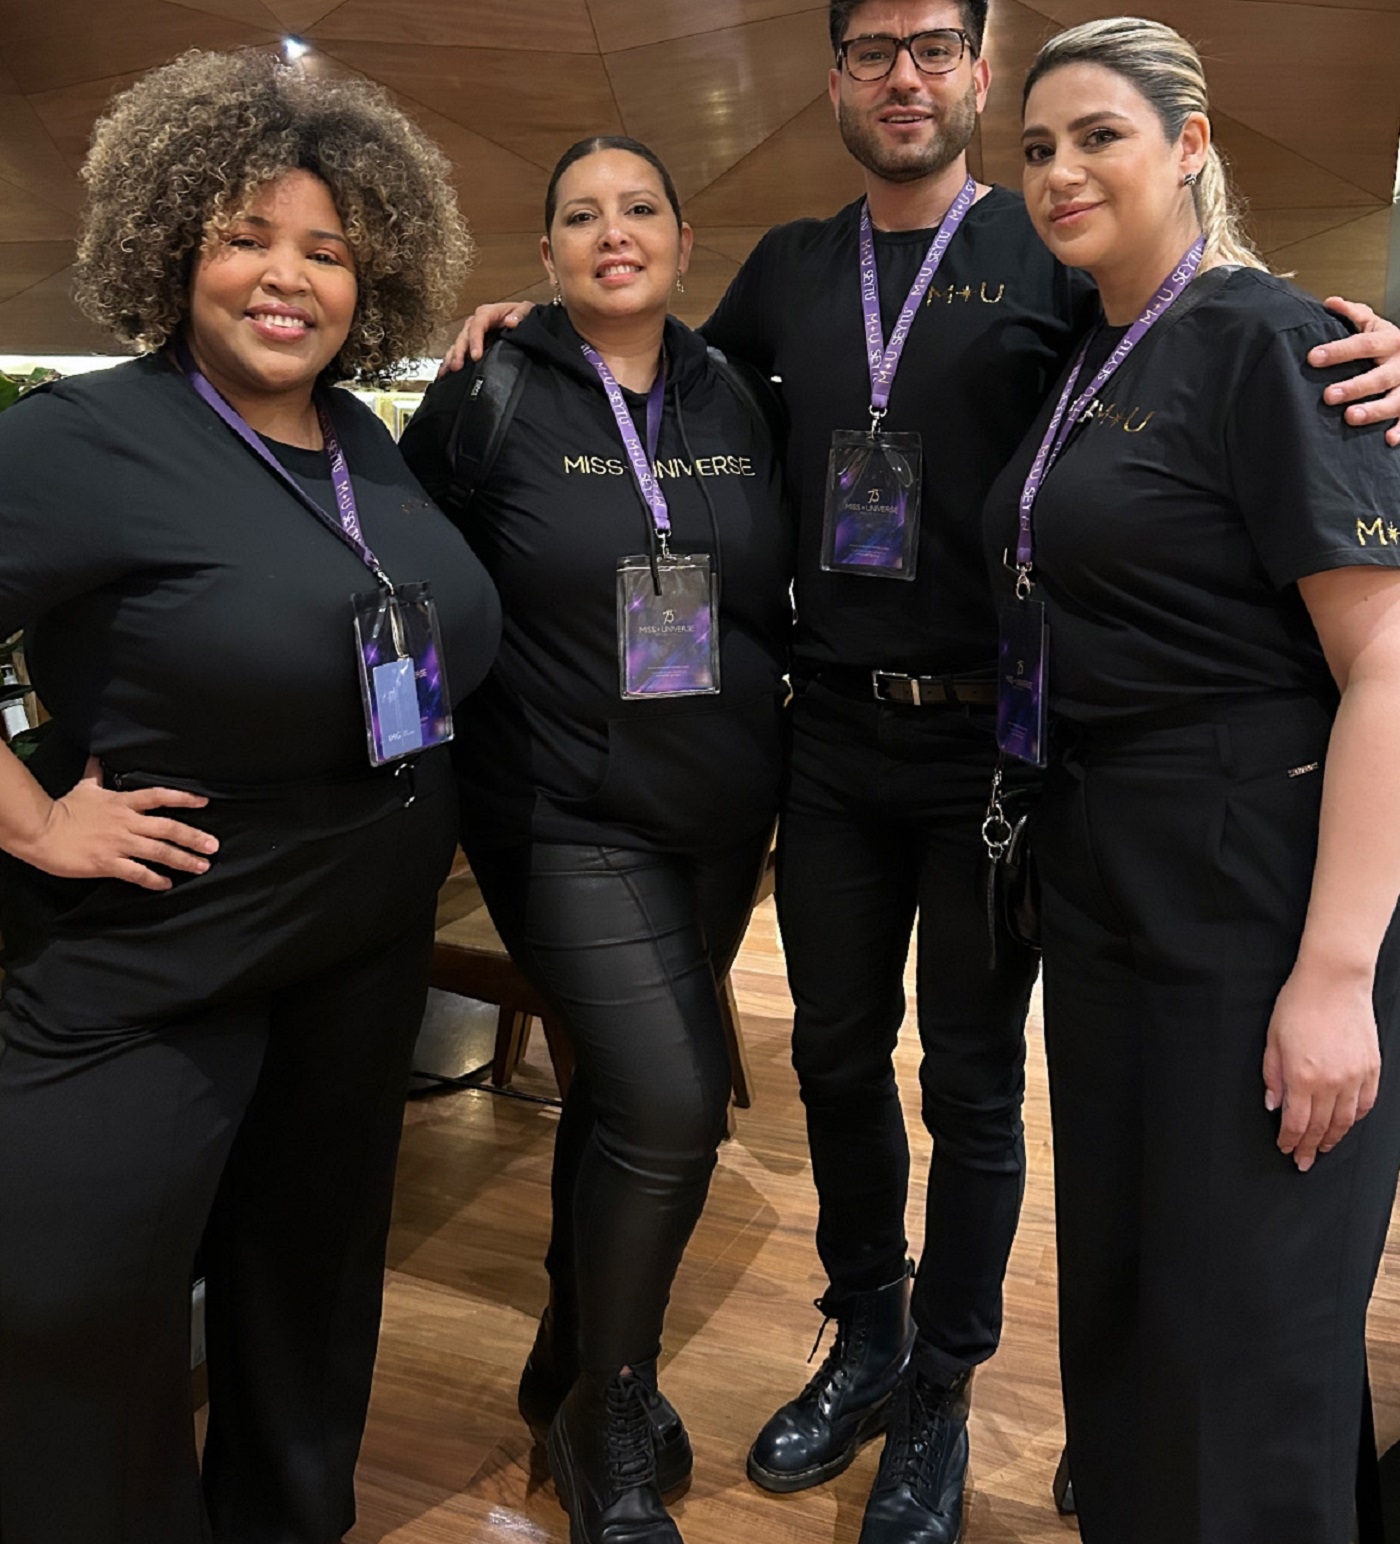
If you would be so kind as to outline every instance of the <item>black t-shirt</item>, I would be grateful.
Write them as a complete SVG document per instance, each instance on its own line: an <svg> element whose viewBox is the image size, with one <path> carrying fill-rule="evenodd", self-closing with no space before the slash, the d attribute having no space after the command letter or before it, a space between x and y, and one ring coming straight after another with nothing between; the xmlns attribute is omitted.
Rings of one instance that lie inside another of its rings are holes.
<svg viewBox="0 0 1400 1544"><path fill-rule="evenodd" d="M1179 708L1208 697L1277 691L1332 692L1328 669L1295 582L1304 576L1354 564L1400 565L1400 457L1385 445L1384 427L1355 428L1321 399L1325 385L1355 373L1355 366L1316 371L1305 360L1312 346L1348 335L1348 325L1284 281L1244 268L1207 271L1130 355L1043 484L1034 515L1037 592L1048 605L1051 708L1076 722L1107 722L1145 711ZM995 586L1010 592L1001 554L1015 540L1019 497L1063 381L988 498L985 549ZM1080 385L1085 385L1124 331L1105 329L1094 340Z"/></svg>
<svg viewBox="0 0 1400 1544"><path fill-rule="evenodd" d="M487 683L461 714L467 728L456 753L468 846L500 846L527 839L605 843L668 850L702 849L745 839L772 823L781 773L780 707L791 632L791 524L782 502L777 456L765 426L716 370L696 334L672 319L667 325L668 384L657 458L658 481L669 503L674 553L708 553L719 575L720 694L645 701L620 697L616 570L621 557L648 552L650 522L603 388L563 310L538 308L509 338L530 360L529 374L499 453L460 524L500 590L505 618L501 653ZM442 488L452 474L444 452L472 376L465 371L435 383L403 438L404 453L429 488ZM635 424L646 422L646 399L626 392Z"/></svg>
<svg viewBox="0 0 1400 1544"><path fill-rule="evenodd" d="M214 782L281 782L369 770L349 598L375 588L369 569L218 418L165 359L152 356L38 391L0 417L0 637L23 626L36 688L69 740L101 757L110 768ZM459 698L484 677L497 643L500 607L482 566L413 479L383 425L354 397L337 390L329 398L351 471L364 536L395 583L429 580L438 607L449 685ZM290 471L334 510L325 454L287 449Z"/></svg>
<svg viewBox="0 0 1400 1544"><path fill-rule="evenodd" d="M923 503L916 579L912 582L823 572L819 560L831 433L869 428L870 387L859 280L859 202L826 221L803 220L775 228L756 246L702 332L709 342L780 378L792 425L787 462L788 490L799 511L796 656L809 669L833 663L937 673L991 669L995 655L995 621L982 564L980 514L989 485L1019 442L1066 357L1097 311L1090 282L1060 265L1036 237L1020 197L995 187L966 215L910 333L882 427L893 432L918 431L924 444ZM888 340L935 232L875 233L883 325Z"/></svg>

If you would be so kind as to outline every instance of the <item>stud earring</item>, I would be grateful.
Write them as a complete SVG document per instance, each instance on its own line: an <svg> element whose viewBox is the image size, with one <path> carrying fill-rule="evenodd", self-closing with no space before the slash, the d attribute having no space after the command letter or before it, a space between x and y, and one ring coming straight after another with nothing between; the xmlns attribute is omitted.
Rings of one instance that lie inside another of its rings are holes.
<svg viewBox="0 0 1400 1544"><path fill-rule="evenodd" d="M1200 182L1200 171L1193 171L1185 174L1183 181L1185 186L1194 188Z"/></svg>

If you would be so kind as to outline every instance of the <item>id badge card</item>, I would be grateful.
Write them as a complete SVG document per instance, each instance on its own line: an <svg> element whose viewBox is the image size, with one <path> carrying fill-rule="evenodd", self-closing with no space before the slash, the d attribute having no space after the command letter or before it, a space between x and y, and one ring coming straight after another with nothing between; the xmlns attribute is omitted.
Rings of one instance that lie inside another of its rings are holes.
<svg viewBox="0 0 1400 1544"><path fill-rule="evenodd" d="M1043 600L1021 600L1003 607L1000 613L997 711L997 743L1002 752L1037 767L1045 767L1047 746L1048 628Z"/></svg>
<svg viewBox="0 0 1400 1544"><path fill-rule="evenodd" d="M719 634L714 582L709 554L669 556L658 560L659 595L650 560L644 555L624 557L618 565L617 614L621 697L627 700L718 694L720 687Z"/></svg>
<svg viewBox="0 0 1400 1544"><path fill-rule="evenodd" d="M370 761L376 767L453 739L453 724L436 608L426 582L395 587L392 592L382 589L353 597L356 650Z"/></svg>
<svg viewBox="0 0 1400 1544"><path fill-rule="evenodd" d="M867 431L834 431L829 458L823 533L822 570L906 581L916 577L922 470L921 438L917 433L883 433Z"/></svg>

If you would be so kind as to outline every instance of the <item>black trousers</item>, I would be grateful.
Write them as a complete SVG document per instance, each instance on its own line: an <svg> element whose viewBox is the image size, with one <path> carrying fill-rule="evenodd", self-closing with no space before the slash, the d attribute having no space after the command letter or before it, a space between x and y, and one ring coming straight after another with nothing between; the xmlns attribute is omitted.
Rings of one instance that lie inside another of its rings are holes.
<svg viewBox="0 0 1400 1544"><path fill-rule="evenodd" d="M410 1057L426 994L434 898L454 851L456 811L449 767L435 753L421 761L411 804L408 778L366 777L277 798L219 799L192 819L223 841L209 873L158 896L112 880L58 887L43 947L7 980L0 1023L0 1539L12 1544L334 1544L354 1523L352 1478L367 1407L378 1329L393 1172ZM210 1412L202 1491L189 1390L190 1281L201 1236L206 1277Z"/></svg>
<svg viewBox="0 0 1400 1544"><path fill-rule="evenodd" d="M923 709L844 698L815 682L795 702L791 783L780 826L776 899L795 1006L793 1060L799 1076L819 1203L817 1248L833 1286L843 1291L874 1288L896 1279L904 1269L909 1151L892 1058L904 1012L903 970L918 913L918 1011L923 1119L935 1140L921 1260L912 1301L925 1365L948 1376L993 1354L1002 1317L1002 1282L1019 1215L1024 1178L1024 1021L1037 966L1035 954L1003 938L991 966L984 891L986 859L980 836L996 753L988 716L955 708Z"/></svg>
<svg viewBox="0 0 1400 1544"><path fill-rule="evenodd" d="M580 1359L584 1372L602 1376L657 1356L671 1284L704 1203L724 1129L732 1074L715 988L741 943L767 846L765 838L694 857L609 847L546 843L468 854L494 922L512 956L568 1027L578 1061L557 1134L552 1183L553 1221L547 1264L557 1298L578 1309Z"/></svg>
<svg viewBox="0 0 1400 1544"><path fill-rule="evenodd" d="M1279 1116L1265 1113L1261 1062L1274 999L1292 967L1303 926L1316 848L1322 771L1330 725L1330 710L1303 698L1244 703L1188 724L1070 739L1035 817L1034 844L1043 884L1046 1028L1054 1122L1062 1363L1071 1466L1085 1544L1347 1544L1365 1377L1365 1317L1400 1170L1400 1078L1392 1064L1400 1024L1396 929L1383 949L1374 997L1385 1062L1377 1107L1306 1175L1275 1148Z"/></svg>

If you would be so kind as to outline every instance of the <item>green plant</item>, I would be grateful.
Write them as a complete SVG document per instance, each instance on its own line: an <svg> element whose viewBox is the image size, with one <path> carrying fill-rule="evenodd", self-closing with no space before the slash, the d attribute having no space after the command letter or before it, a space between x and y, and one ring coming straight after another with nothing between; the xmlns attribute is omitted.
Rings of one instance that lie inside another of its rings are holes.
<svg viewBox="0 0 1400 1544"><path fill-rule="evenodd" d="M55 370L44 368L36 368L27 374L17 375L0 372L0 412L11 406L26 392L43 383L61 378Z"/></svg>

